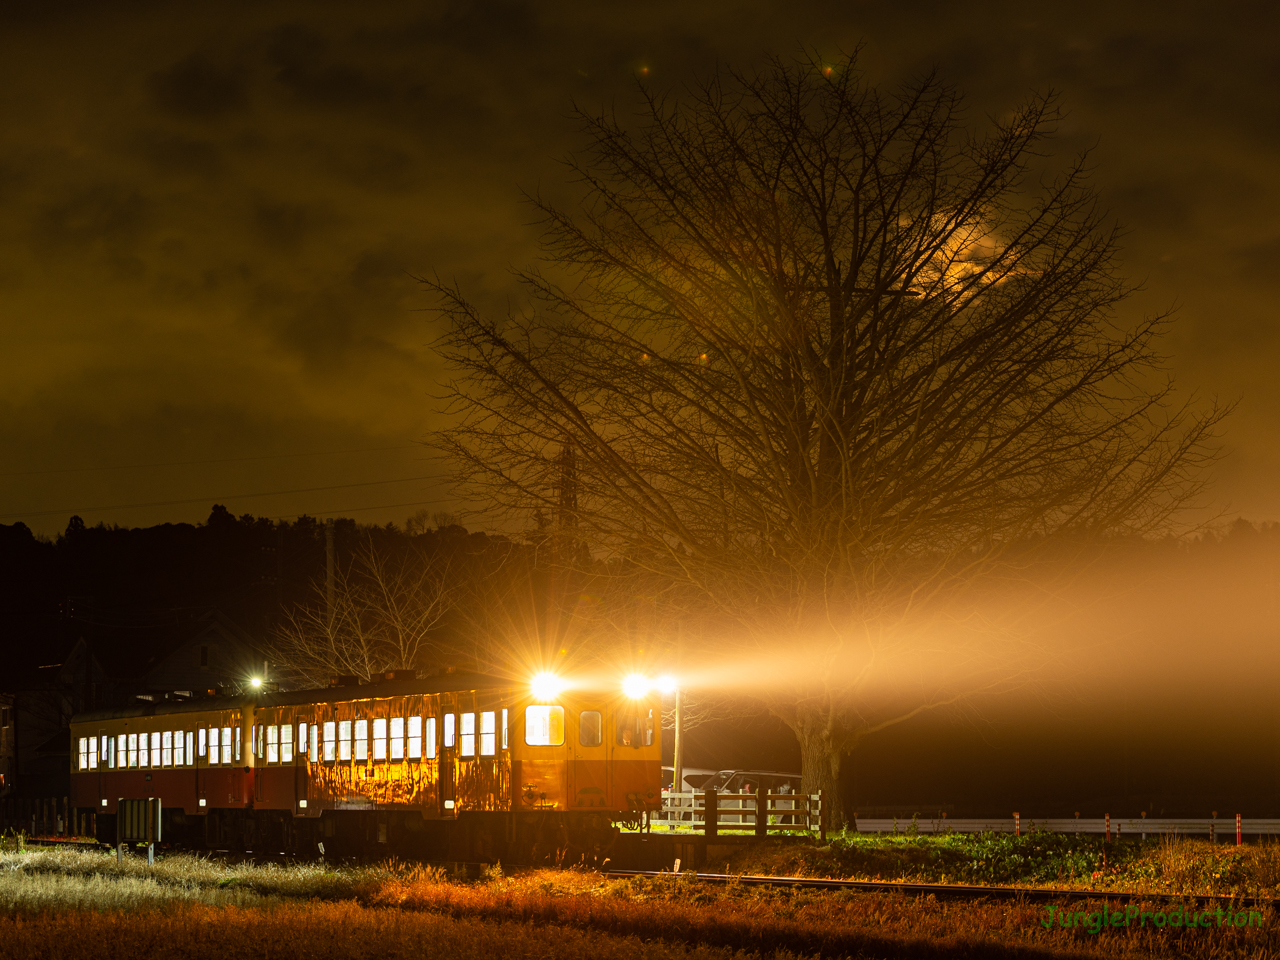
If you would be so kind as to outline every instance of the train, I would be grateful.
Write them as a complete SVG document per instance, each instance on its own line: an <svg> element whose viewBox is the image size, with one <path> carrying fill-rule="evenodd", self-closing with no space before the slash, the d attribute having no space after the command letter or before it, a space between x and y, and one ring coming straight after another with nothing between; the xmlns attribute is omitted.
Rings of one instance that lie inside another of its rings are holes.
<svg viewBox="0 0 1280 960"><path fill-rule="evenodd" d="M661 696L654 685L632 675L616 690L567 684L546 673L525 684L486 674L450 672L424 678L394 670L372 683L337 677L325 688L281 692L252 686L237 694L137 702L134 706L78 714L72 719L71 798L78 818L91 813L98 839L112 844L121 799L159 799L163 842L190 849L278 852L301 857L372 857L382 855L469 862L572 862L605 860L622 826L635 826L661 805Z"/></svg>

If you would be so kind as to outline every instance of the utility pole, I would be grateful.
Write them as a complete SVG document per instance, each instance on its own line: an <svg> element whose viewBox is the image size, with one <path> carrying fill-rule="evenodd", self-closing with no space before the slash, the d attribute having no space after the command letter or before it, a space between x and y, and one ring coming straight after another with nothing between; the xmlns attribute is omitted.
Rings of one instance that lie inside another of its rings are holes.
<svg viewBox="0 0 1280 960"><path fill-rule="evenodd" d="M674 695L675 699L675 720L673 758L673 777L672 792L682 792L683 768L683 752L684 744L683 739L682 692L677 682Z"/></svg>
<svg viewBox="0 0 1280 960"><path fill-rule="evenodd" d="M326 610L328 629L332 634L334 618L335 566L334 543L334 524L333 519L325 520L326 570Z"/></svg>

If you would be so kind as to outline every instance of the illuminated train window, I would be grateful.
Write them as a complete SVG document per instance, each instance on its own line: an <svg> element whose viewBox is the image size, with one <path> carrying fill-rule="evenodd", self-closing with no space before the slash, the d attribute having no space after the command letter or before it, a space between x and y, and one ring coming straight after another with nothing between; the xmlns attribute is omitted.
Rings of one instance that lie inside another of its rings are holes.
<svg viewBox="0 0 1280 960"><path fill-rule="evenodd" d="M387 757L387 718L374 718L373 723L373 761L385 761Z"/></svg>
<svg viewBox="0 0 1280 960"><path fill-rule="evenodd" d="M173 766L173 731L164 731L162 734L162 763L159 765L167 767Z"/></svg>
<svg viewBox="0 0 1280 960"><path fill-rule="evenodd" d="M531 705L525 709L525 741L528 746L558 746L564 744L564 710L563 706Z"/></svg>
<svg viewBox="0 0 1280 960"><path fill-rule="evenodd" d="M652 708L646 716L632 715L620 715L617 724L617 745L632 747L652 746L654 738L654 722Z"/></svg>
<svg viewBox="0 0 1280 960"><path fill-rule="evenodd" d="M580 745L588 747L599 747L603 741L603 724L601 711L584 711L580 714L579 727L579 733Z"/></svg>
<svg viewBox="0 0 1280 960"><path fill-rule="evenodd" d="M437 755L437 721L435 717L427 717L425 721L424 741L425 755L426 759L434 759Z"/></svg>
<svg viewBox="0 0 1280 960"><path fill-rule="evenodd" d="M283 763L293 763L293 728L291 724L285 724L280 727L280 761Z"/></svg>
<svg viewBox="0 0 1280 960"><path fill-rule="evenodd" d="M154 732L150 735L151 745L151 766L156 767L161 767L161 736L160 732Z"/></svg>
<svg viewBox="0 0 1280 960"><path fill-rule="evenodd" d="M460 755L465 758L473 758L476 754L475 731L475 713L467 712L461 714L460 735Z"/></svg>
<svg viewBox="0 0 1280 960"><path fill-rule="evenodd" d="M352 756L351 751L352 721L339 721L339 732L338 761L350 761Z"/></svg>
<svg viewBox="0 0 1280 960"><path fill-rule="evenodd" d="M418 716L407 717L407 759L418 760L422 758L423 737L422 732L422 718Z"/></svg>
<svg viewBox="0 0 1280 960"><path fill-rule="evenodd" d="M333 762L336 758L336 725L334 721L324 722L323 728L324 742L324 762Z"/></svg>
<svg viewBox="0 0 1280 960"><path fill-rule="evenodd" d="M280 728L276 725L268 725L266 729L267 753L267 761L269 764L274 763L278 763L280 758L279 749L279 738Z"/></svg>
<svg viewBox="0 0 1280 960"><path fill-rule="evenodd" d="M393 761L402 761L405 757L405 725L403 717L392 717L390 721L390 734L389 759Z"/></svg>
<svg viewBox="0 0 1280 960"><path fill-rule="evenodd" d="M364 719L355 720L354 760L365 763L368 759L368 721Z"/></svg>
<svg viewBox="0 0 1280 960"><path fill-rule="evenodd" d="M451 713L444 714L443 731L443 741L442 746L445 748L453 748L455 745L455 714Z"/></svg>
<svg viewBox="0 0 1280 960"><path fill-rule="evenodd" d="M490 711L480 713L480 756L494 756L496 752L495 712Z"/></svg>
<svg viewBox="0 0 1280 960"><path fill-rule="evenodd" d="M222 763L227 764L232 763L231 746L231 728L227 727L223 727L221 732L222 752ZM239 740L240 728L236 727L236 755L235 759L239 761L240 745Z"/></svg>

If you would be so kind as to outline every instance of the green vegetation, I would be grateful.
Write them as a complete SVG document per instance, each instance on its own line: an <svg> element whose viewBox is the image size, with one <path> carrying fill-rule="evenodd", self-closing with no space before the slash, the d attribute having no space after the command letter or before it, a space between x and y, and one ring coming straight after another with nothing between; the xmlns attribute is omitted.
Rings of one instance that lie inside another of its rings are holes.
<svg viewBox="0 0 1280 960"><path fill-rule="evenodd" d="M1238 847L1194 839L1170 837L1105 841L1102 837L1030 831L1019 837L1008 833L919 835L909 832L893 835L837 834L825 845L770 840L747 847L707 867L732 873L1002 885L1055 886L1089 890L1210 895L1280 896L1280 844L1272 841Z"/></svg>

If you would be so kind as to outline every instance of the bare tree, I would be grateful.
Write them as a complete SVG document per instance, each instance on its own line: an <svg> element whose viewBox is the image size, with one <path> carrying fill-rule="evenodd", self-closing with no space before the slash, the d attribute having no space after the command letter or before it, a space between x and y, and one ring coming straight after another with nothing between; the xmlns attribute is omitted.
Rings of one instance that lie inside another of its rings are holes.
<svg viewBox="0 0 1280 960"><path fill-rule="evenodd" d="M586 198L568 212L534 198L545 224L544 267L519 273L533 306L500 322L482 315L456 287L434 282L450 327L437 345L457 373L449 392L460 419L437 439L471 494L520 514L563 510L562 450L574 452L573 533L624 572L662 581L689 615L685 636L705 650L706 683L750 683L800 739L805 790L825 789L838 812L840 758L870 732L1010 677L1010 667L980 653L996 640L972 618L937 631L947 599L1004 566L1029 543L1163 530L1196 492L1223 411L1177 403L1154 346L1166 316L1120 325L1115 309L1133 290L1116 273L1117 238L1087 185L1084 157L1029 189L1058 116L1053 97L1036 97L980 137L965 130L959 96L932 77L888 96L864 84L853 57L839 64L774 62L763 74L717 76L681 100L645 95L641 122L632 130L613 117L579 114L590 146L569 162Z"/></svg>
<svg viewBox="0 0 1280 960"><path fill-rule="evenodd" d="M317 687L336 675L350 675L366 680L390 670L416 668L437 649L432 632L448 609L443 564L415 549L394 554L377 548L370 537L364 539L350 564L335 570L332 594L324 581L316 581L313 603L290 610L274 638L273 654L288 679Z"/></svg>

